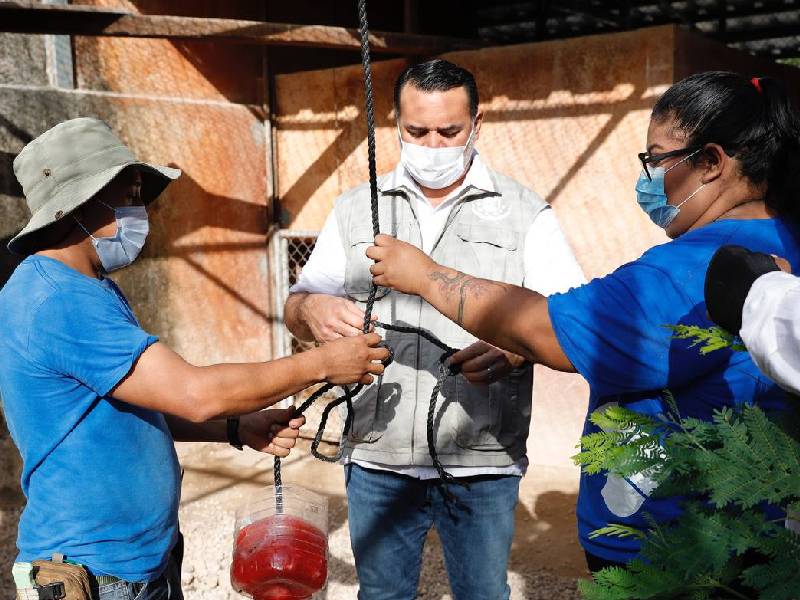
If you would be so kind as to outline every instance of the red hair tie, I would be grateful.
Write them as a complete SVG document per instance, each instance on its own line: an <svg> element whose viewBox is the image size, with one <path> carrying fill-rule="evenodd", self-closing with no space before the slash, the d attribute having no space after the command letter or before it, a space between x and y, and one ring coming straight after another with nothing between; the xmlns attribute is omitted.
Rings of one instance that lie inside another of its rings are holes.
<svg viewBox="0 0 800 600"><path fill-rule="evenodd" d="M760 79L757 77L753 77L751 80L752 85L756 88L757 92L760 94L762 93L762 89L760 83Z"/></svg>

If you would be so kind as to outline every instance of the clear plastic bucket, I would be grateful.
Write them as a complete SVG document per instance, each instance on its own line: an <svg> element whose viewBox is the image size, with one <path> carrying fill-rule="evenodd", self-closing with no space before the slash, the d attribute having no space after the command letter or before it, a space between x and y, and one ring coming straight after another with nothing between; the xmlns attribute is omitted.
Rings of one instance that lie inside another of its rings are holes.
<svg viewBox="0 0 800 600"><path fill-rule="evenodd" d="M282 512L278 510L274 486L266 487L262 496L237 510L234 537L233 560L231 566L231 583L236 591L255 600L307 600L324 587L327 577L327 501L325 497L298 486L284 485L282 489Z"/></svg>

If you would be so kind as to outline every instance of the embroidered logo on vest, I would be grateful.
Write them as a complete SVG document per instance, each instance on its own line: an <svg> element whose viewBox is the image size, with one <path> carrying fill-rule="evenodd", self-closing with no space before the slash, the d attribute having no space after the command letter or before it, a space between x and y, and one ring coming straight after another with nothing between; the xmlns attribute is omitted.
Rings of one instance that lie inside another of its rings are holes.
<svg viewBox="0 0 800 600"><path fill-rule="evenodd" d="M497 221L502 219L509 215L511 211L510 205L505 201L501 195L497 195L481 199L472 203L472 211L478 217L485 220L493 221Z"/></svg>

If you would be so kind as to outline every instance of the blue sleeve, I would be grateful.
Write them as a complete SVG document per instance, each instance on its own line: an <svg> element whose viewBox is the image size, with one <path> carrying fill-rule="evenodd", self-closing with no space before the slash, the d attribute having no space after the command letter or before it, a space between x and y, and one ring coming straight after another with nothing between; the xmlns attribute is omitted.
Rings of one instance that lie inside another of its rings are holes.
<svg viewBox="0 0 800 600"><path fill-rule="evenodd" d="M100 396L106 396L129 372L142 353L159 339L144 331L132 317L119 299L100 290L96 293L80 292L67 295L52 294L37 309L33 319L28 341L28 351L32 359L44 368L75 379L87 386Z"/></svg>
<svg viewBox="0 0 800 600"><path fill-rule="evenodd" d="M636 261L625 265L611 274L565 293L551 296L548 301L549 314L557 338L564 352L578 372L588 381L593 391L602 396L678 388L704 374L729 358L730 352L720 350L701 357L698 349L681 340L674 340L668 325L693 324L708 327L712 325L706 318L702 294L696 302L691 299L698 291L670 271ZM676 268L675 273L686 273Z"/></svg>

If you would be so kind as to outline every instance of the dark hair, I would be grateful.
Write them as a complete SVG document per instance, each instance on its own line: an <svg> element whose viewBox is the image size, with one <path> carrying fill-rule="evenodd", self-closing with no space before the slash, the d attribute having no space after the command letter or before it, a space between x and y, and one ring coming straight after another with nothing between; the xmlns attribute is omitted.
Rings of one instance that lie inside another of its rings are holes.
<svg viewBox="0 0 800 600"><path fill-rule="evenodd" d="M686 146L690 147L713 143L719 144L729 156L734 156L739 162L742 175L757 185L766 184L765 201L768 207L783 215L800 216L800 119L780 81L768 77L751 79L732 72L715 71L694 74L674 84L658 100L652 112L652 119L660 121L675 119L678 130L686 134Z"/></svg>
<svg viewBox="0 0 800 600"><path fill-rule="evenodd" d="M436 59L410 66L402 72L395 83L394 94L395 113L399 116L400 110L400 95L404 85L409 84L422 92L446 91L459 87L464 87L468 95L470 108L470 114L473 119L477 115L479 100L477 87L474 77L471 72L446 60L440 59Z"/></svg>

